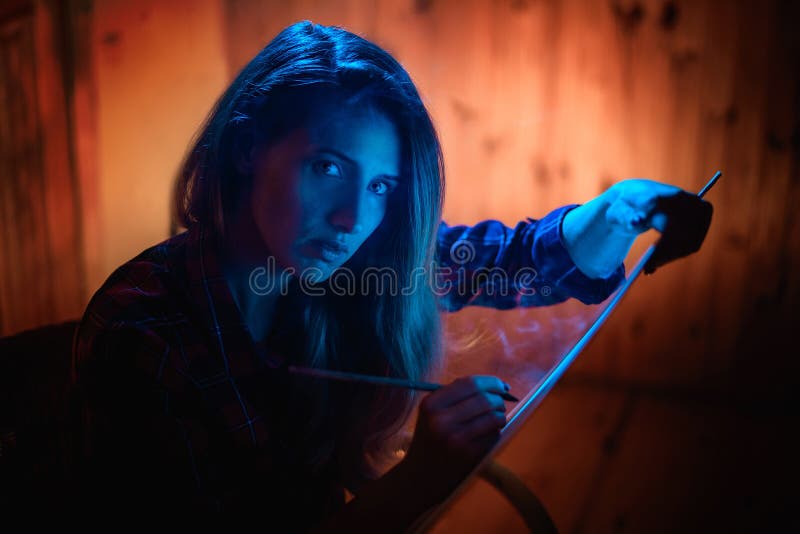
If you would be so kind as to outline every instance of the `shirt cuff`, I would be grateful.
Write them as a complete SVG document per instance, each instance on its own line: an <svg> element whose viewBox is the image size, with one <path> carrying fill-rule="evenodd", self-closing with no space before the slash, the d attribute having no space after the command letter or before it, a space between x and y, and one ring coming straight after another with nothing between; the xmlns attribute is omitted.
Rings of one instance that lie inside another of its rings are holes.
<svg viewBox="0 0 800 534"><path fill-rule="evenodd" d="M532 251L532 261L542 268L540 272L543 284L552 285L553 290L588 304L598 304L611 295L625 278L625 268L623 263L607 278L591 278L584 274L574 263L565 246L562 231L562 223L566 213L580 205L572 204L554 210L538 221L537 230Z"/></svg>

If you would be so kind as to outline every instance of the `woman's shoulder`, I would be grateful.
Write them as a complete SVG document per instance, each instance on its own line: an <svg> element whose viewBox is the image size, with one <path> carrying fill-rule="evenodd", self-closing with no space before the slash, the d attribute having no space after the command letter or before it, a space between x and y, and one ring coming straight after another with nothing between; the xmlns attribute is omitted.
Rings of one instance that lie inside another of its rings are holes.
<svg viewBox="0 0 800 534"><path fill-rule="evenodd" d="M147 318L155 313L159 314L179 305L186 292L185 286L184 263L188 232L184 232L149 247L116 268L93 295L88 304L84 316L89 313L110 323L116 321L134 321Z"/></svg>
<svg viewBox="0 0 800 534"><path fill-rule="evenodd" d="M127 359L136 359L138 367L147 360L158 366L160 357L168 352L176 336L191 334L186 327L190 325L189 314L191 307L187 295L184 268L187 240L187 231L147 248L115 269L91 298L83 314L73 342L73 363L78 371L84 366L101 359L109 359L111 352L115 364L128 365Z"/></svg>

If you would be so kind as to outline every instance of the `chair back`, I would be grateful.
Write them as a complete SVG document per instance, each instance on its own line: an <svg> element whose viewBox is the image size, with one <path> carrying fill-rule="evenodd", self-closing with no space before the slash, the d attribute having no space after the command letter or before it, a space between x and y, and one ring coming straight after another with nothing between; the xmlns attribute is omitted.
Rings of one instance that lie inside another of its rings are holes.
<svg viewBox="0 0 800 534"><path fill-rule="evenodd" d="M80 418L72 394L71 380L72 340L79 322L71 321L27 331L0 339L0 482L0 502L10 507L24 504L43 505L43 509L60 497L69 480L80 429Z"/></svg>

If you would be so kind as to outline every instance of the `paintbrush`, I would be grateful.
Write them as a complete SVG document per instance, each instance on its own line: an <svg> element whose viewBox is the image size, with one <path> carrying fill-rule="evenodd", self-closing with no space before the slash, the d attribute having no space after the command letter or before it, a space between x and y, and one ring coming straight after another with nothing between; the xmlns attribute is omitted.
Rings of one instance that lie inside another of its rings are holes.
<svg viewBox="0 0 800 534"><path fill-rule="evenodd" d="M368 383L378 385L397 387L425 391L435 391L445 386L437 383L421 382L403 379L360 374L351 372L337 371L315 368L299 367L290 365L288 368L289 373L327 379L361 383ZM505 400L512 402L519 402L519 399L509 393L501 393L500 396Z"/></svg>

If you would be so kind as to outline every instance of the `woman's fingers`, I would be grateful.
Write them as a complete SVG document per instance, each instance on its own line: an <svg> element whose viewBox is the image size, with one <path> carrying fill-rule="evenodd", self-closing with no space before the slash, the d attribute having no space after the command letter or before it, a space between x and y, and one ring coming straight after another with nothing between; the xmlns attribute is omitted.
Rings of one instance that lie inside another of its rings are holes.
<svg viewBox="0 0 800 534"><path fill-rule="evenodd" d="M500 394L508 390L505 383L498 378L493 376L472 375L467 377L460 378L431 394L424 401L428 409L436 410L446 408L462 401L477 393L482 391Z"/></svg>
<svg viewBox="0 0 800 534"><path fill-rule="evenodd" d="M657 212L652 215L650 219L650 226L663 233L666 227L667 217L664 213Z"/></svg>
<svg viewBox="0 0 800 534"><path fill-rule="evenodd" d="M657 201L660 197L668 196L677 194L681 189L671 185L643 179L628 179L613 185L614 193L614 198L606 213L606 220L621 231L635 234L653 228L663 232L666 222L666 217L661 213L655 212Z"/></svg>
<svg viewBox="0 0 800 534"><path fill-rule="evenodd" d="M480 415L474 418L464 425L463 429L458 432L458 436L466 442L482 439L491 436L499 435L500 430L506 425L506 416L504 411L491 411Z"/></svg>
<svg viewBox="0 0 800 534"><path fill-rule="evenodd" d="M420 409L422 427L435 440L440 440L452 450L468 448L471 440L499 432L506 422L505 412L506 406L500 394L505 391L505 384L496 377L486 376L471 376L457 380L423 399Z"/></svg>
<svg viewBox="0 0 800 534"><path fill-rule="evenodd" d="M500 395L505 389L505 384L495 377L485 376L474 376L457 380L435 393L443 393L435 399L433 394L428 398L437 402L422 405L432 433L440 436L454 448L466 448L472 440L497 434L506 423L506 405Z"/></svg>
<svg viewBox="0 0 800 534"><path fill-rule="evenodd" d="M475 418L488 413L495 412L505 413L506 408L504 400L498 394L487 392L479 392L451 406L449 410L452 414L453 421L458 424L464 424Z"/></svg>
<svg viewBox="0 0 800 534"><path fill-rule="evenodd" d="M506 417L504 412L493 411L478 416L462 427L451 435L449 441L451 449L458 454L471 462L477 462L497 443L500 437L502 428L506 423Z"/></svg>
<svg viewBox="0 0 800 534"><path fill-rule="evenodd" d="M404 461L417 465L415 469L428 474L432 485L441 484L449 488L462 479L481 459L499 439L501 429L506 424L505 405L500 395L507 390L505 384L495 376L471 376L458 379L425 397L422 401L414 436Z"/></svg>
<svg viewBox="0 0 800 534"><path fill-rule="evenodd" d="M623 198L619 198L610 205L606 212L606 219L613 227L629 233L638 233L647 229L646 226L649 216L649 211L644 207L634 205Z"/></svg>

